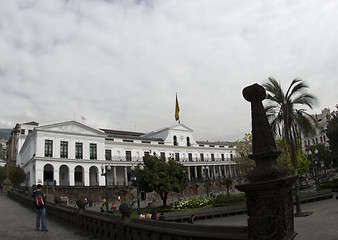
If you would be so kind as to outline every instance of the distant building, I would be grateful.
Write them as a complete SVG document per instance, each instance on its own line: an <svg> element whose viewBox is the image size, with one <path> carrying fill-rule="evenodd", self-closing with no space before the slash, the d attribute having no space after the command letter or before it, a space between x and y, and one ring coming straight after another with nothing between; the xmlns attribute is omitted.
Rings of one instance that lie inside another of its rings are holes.
<svg viewBox="0 0 338 240"><path fill-rule="evenodd" d="M101 169L108 165L111 167L107 179L108 185L130 185L131 168L142 162L144 154L155 154L166 159L172 158L186 166L190 181L203 180L206 176L210 179L220 179L236 175L234 158L236 151L229 142L204 142L194 141L193 130L182 124L176 125L147 133L134 132L105 129L96 129L75 121L66 121L58 123L39 126L36 122L17 124L12 132L11 143L8 147L12 148L11 159L16 159L16 164L23 168L27 175L27 179L25 185L30 186L38 184L51 184L55 180L57 185L64 186L105 186L105 178L101 174Z"/></svg>
<svg viewBox="0 0 338 240"><path fill-rule="evenodd" d="M321 112L320 114L313 114L312 116L316 121L318 125L313 124L314 129L316 130L312 133L307 134L309 135L303 135L303 149L305 152L306 147L309 146L319 144L324 144L328 147L328 139L326 135L326 130L328 125L328 121L330 116L330 109L326 108L324 108Z"/></svg>
<svg viewBox="0 0 338 240"><path fill-rule="evenodd" d="M21 124L17 123L16 126L12 129L10 137L7 142L7 157L9 161L10 164L15 165L15 164L20 165L17 161L18 154L19 150L25 141L25 140L29 133L31 133L34 128L35 127L39 125L39 123L35 122L27 122L29 123L25 123Z"/></svg>

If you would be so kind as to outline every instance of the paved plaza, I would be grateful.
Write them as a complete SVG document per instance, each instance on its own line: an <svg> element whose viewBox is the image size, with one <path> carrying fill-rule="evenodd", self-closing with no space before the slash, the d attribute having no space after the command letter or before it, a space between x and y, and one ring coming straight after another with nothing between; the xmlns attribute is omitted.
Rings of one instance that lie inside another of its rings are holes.
<svg viewBox="0 0 338 240"><path fill-rule="evenodd" d="M24 207L18 203L5 196L1 195L0 198L0 209L1 213L0 224L0 240L11 240L18 239L27 240L40 238L48 240L56 239L69 240L67 239L78 240L98 239L87 235L76 229L67 227L48 218L48 211L47 214L46 224L49 231L47 232L35 231L35 213L32 209ZM338 240L338 200L334 198L317 202L304 204L302 206L302 211L310 211L314 213L307 217L299 217L295 218L295 229L298 234L295 240L319 240L323 239L328 240ZM226 225L246 225L247 217L246 215L240 215L223 218L219 218L195 222L197 224Z"/></svg>
<svg viewBox="0 0 338 240"><path fill-rule="evenodd" d="M35 231L35 222L36 216L35 211L29 208L24 207L18 203L4 195L0 195L0 239L3 240L24 240L39 239L52 240L56 239L60 240L81 240L98 239L87 235L85 235L79 230L73 228L71 229L48 218L48 213L47 211L46 225L49 232Z"/></svg>
<svg viewBox="0 0 338 240"><path fill-rule="evenodd" d="M336 194L334 194L334 198L329 199L311 203L302 204L301 207L303 212L312 212L311 216L303 217L294 217L295 225L295 230L297 233L296 240L338 240L338 200L335 199ZM210 225L247 225L247 215L239 215L235 216L205 220L197 221L196 220L196 224Z"/></svg>

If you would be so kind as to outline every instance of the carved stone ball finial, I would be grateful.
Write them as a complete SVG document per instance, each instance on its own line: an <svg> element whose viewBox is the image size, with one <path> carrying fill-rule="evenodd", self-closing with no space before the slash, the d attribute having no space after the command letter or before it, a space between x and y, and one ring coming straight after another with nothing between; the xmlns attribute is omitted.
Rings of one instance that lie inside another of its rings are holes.
<svg viewBox="0 0 338 240"><path fill-rule="evenodd" d="M264 100L266 96L266 92L264 88L256 83L243 89L243 95L246 100L250 102L260 102Z"/></svg>

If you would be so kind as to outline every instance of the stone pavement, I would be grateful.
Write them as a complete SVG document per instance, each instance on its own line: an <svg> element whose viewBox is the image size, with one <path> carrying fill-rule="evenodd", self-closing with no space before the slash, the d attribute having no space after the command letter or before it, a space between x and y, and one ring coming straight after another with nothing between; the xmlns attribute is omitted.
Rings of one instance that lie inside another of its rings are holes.
<svg viewBox="0 0 338 240"><path fill-rule="evenodd" d="M306 217L295 217L294 220L295 230L297 233L295 240L338 240L338 200L335 199L336 195L334 193L334 198L310 203L302 204L301 207L303 212L312 212L312 214ZM238 225L240 226L247 225L247 215L239 215L235 216L196 221L195 225L196 224L211 225Z"/></svg>
<svg viewBox="0 0 338 240"><path fill-rule="evenodd" d="M36 217L35 212L30 208L26 208L4 195L0 195L0 239L3 240L22 240L41 239L52 240L56 239L69 240L84 240L97 239L82 233L76 229L72 229L53 220L48 217L48 212L45 214L47 215L46 224L48 231L49 232L35 231L35 221Z"/></svg>

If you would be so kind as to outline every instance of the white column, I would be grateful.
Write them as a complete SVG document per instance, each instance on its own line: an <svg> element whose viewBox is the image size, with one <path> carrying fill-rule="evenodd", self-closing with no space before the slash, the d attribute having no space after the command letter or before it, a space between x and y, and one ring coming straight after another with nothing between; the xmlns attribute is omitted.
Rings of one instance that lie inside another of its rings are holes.
<svg viewBox="0 0 338 240"><path fill-rule="evenodd" d="M213 178L216 179L216 167L217 166L213 165Z"/></svg>
<svg viewBox="0 0 338 240"><path fill-rule="evenodd" d="M69 184L70 186L74 186L75 185L74 181L75 179L74 172L74 168L70 168L69 171Z"/></svg>
<svg viewBox="0 0 338 240"><path fill-rule="evenodd" d="M90 183L89 176L89 169L86 167L84 167L84 186L89 186L89 181Z"/></svg>
<svg viewBox="0 0 338 240"><path fill-rule="evenodd" d="M111 167L113 168L113 185L116 186L117 184L117 177L116 170L116 166Z"/></svg>
<svg viewBox="0 0 338 240"><path fill-rule="evenodd" d="M59 169L58 168L54 168L54 180L56 180L57 185L61 184L59 182Z"/></svg>
<svg viewBox="0 0 338 240"><path fill-rule="evenodd" d="M195 175L196 180L198 177L197 166L194 167Z"/></svg>
<svg viewBox="0 0 338 240"><path fill-rule="evenodd" d="M125 166L124 169L124 176L125 186L128 186L128 177L127 170L127 166Z"/></svg>
<svg viewBox="0 0 338 240"><path fill-rule="evenodd" d="M222 179L222 174L221 165L217 166L219 167L219 178Z"/></svg>
<svg viewBox="0 0 338 240"><path fill-rule="evenodd" d="M188 181L191 182L191 178L190 167L189 166L187 167L188 173Z"/></svg>

